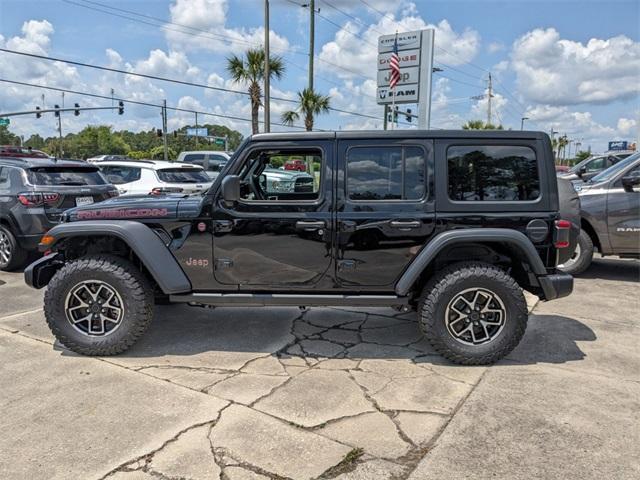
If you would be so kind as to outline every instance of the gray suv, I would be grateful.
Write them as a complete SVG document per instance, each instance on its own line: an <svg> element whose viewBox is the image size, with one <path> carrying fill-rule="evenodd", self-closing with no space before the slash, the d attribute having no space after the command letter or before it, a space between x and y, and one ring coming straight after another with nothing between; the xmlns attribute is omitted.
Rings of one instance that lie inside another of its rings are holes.
<svg viewBox="0 0 640 480"><path fill-rule="evenodd" d="M581 202L581 231L576 249L570 260L558 267L574 275L584 272L590 265L595 247L602 255L617 255L624 258L640 258L640 153L636 153L619 162L595 176L587 182L574 184Z"/></svg>
<svg viewBox="0 0 640 480"><path fill-rule="evenodd" d="M78 161L58 160L51 158L0 158L0 270L12 270L22 267L27 259L29 252L37 251L39 241L43 234L60 222L61 216L65 210L73 207L95 203L118 195L117 189L104 178L97 166Z"/></svg>

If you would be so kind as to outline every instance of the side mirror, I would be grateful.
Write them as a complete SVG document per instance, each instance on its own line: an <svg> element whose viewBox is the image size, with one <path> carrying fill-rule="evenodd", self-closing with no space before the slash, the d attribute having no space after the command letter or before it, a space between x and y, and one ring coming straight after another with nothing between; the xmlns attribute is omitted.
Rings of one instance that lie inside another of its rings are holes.
<svg viewBox="0 0 640 480"><path fill-rule="evenodd" d="M240 197L240 178L236 175L228 175L222 180L221 187L222 198L224 202L227 206L232 206L239 201Z"/></svg>
<svg viewBox="0 0 640 480"><path fill-rule="evenodd" d="M578 176L582 177L587 171L587 167L586 166L582 166L577 173L578 175Z"/></svg>
<svg viewBox="0 0 640 480"><path fill-rule="evenodd" d="M629 175L622 178L621 180L624 190L628 192L640 192L640 175L636 172L635 174Z"/></svg>

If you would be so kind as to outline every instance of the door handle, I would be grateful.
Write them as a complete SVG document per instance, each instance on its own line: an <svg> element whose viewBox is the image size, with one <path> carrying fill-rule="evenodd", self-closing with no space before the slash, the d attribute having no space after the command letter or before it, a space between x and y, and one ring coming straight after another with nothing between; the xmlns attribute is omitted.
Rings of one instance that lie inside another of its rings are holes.
<svg viewBox="0 0 640 480"><path fill-rule="evenodd" d="M325 228L325 224L326 225L324 221L297 221L295 225L296 225L296 229L308 231L312 231L320 229Z"/></svg>
<svg viewBox="0 0 640 480"><path fill-rule="evenodd" d="M421 227L422 223L419 221L404 221L394 220L390 221L390 223L391 228L406 229L416 229Z"/></svg>

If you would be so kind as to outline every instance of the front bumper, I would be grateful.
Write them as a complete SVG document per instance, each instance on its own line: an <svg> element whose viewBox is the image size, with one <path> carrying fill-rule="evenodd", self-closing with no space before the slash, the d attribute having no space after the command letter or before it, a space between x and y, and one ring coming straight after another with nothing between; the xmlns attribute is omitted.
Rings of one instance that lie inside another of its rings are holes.
<svg viewBox="0 0 640 480"><path fill-rule="evenodd" d="M538 280L544 294L544 300L552 300L568 296L572 293L574 283L573 278L570 274L560 272L554 274L539 276Z"/></svg>
<svg viewBox="0 0 640 480"><path fill-rule="evenodd" d="M59 253L51 253L30 264L24 271L25 283L32 288L39 289L47 285L57 270L61 268L64 264Z"/></svg>

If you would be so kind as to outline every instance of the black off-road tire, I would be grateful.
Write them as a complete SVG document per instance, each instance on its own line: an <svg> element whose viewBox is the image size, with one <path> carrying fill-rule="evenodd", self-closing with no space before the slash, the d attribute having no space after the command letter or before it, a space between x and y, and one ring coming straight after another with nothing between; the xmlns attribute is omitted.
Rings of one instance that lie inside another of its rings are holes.
<svg viewBox="0 0 640 480"><path fill-rule="evenodd" d="M479 262L453 264L437 274L428 282L423 291L419 305L419 324L424 335L438 353L455 363L463 365L482 365L494 363L509 354L519 343L525 333L528 317L528 310L522 290L512 277L496 266ZM445 319L449 303L460 293L473 288L486 289L498 295L504 305L506 313L503 327L492 340L484 344L472 345L463 344L448 331Z"/></svg>
<svg viewBox="0 0 640 480"><path fill-rule="evenodd" d="M5 241L9 251L8 260L4 258L0 254L0 270L5 271L12 271L25 266L28 256L28 252L18 244L17 240L11 230L4 225L0 225L0 248L5 247Z"/></svg>
<svg viewBox="0 0 640 480"><path fill-rule="evenodd" d="M578 275L585 272L588 269L592 262L594 250L593 242L589 234L582 228L578 237L576 252L574 252L575 256L568 262L558 266L559 269L572 275Z"/></svg>
<svg viewBox="0 0 640 480"><path fill-rule="evenodd" d="M153 289L143 274L130 262L120 257L97 254L83 257L67 264L56 273L49 283L44 299L44 311L46 320L53 334L66 348L83 355L104 356L120 354L130 348L146 331L153 317L154 294ZM124 312L118 328L108 334L100 336L91 336L76 330L68 319L65 310L65 301L70 291L81 282L91 280L105 283L117 292L122 300Z"/></svg>

